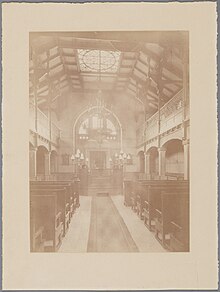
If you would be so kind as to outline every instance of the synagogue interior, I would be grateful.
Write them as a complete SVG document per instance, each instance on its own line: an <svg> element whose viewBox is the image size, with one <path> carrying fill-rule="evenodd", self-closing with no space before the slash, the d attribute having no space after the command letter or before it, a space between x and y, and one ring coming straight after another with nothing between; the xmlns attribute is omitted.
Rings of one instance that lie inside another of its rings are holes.
<svg viewBox="0 0 220 292"><path fill-rule="evenodd" d="M189 52L188 33L184 31L108 31L84 32L30 32L29 37L29 170L30 190L29 194L30 210L30 252L190 252L189 210L190 206L189 185L190 138L189 83Z"/></svg>

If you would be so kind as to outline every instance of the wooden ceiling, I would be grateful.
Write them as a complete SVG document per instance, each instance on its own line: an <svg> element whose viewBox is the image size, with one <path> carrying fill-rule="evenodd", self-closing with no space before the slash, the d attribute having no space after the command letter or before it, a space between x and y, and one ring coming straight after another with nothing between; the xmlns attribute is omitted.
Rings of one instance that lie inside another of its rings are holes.
<svg viewBox="0 0 220 292"><path fill-rule="evenodd" d="M73 92L91 93L96 91L100 85L102 90L107 92L126 93L144 105L146 111L151 112L155 111L158 106L158 97L163 104L175 95L183 86L183 67L184 51L188 49L188 34L185 32L73 32L67 32L51 33L30 33L30 97L36 95L39 104L47 104L59 97L66 91ZM85 72L81 70L79 62L78 49L110 51L116 51L121 53L118 69L116 73L112 74L105 72Z"/></svg>

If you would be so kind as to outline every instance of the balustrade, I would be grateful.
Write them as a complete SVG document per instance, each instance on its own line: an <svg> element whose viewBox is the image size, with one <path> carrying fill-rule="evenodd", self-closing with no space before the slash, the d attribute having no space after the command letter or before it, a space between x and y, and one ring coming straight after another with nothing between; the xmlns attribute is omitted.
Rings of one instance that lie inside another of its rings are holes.
<svg viewBox="0 0 220 292"><path fill-rule="evenodd" d="M158 136L158 134L161 134L167 131L173 127L178 125L182 123L183 119L183 100L182 102L183 95L183 91L181 90L169 101L161 108L160 113L160 133L159 130L159 113L157 112L146 121L142 126L138 128L137 133L137 141L138 145Z"/></svg>
<svg viewBox="0 0 220 292"><path fill-rule="evenodd" d="M50 140L49 125L49 120L47 116L38 108L37 113L37 133L44 138ZM29 104L29 129L33 131L34 132L36 132L35 123L35 108L34 104L30 103ZM51 125L51 142L57 144L60 137L60 131L57 126L53 123Z"/></svg>
<svg viewBox="0 0 220 292"><path fill-rule="evenodd" d="M51 129L51 141L56 144L58 144L58 141L60 137L60 131L58 127L54 124L52 122Z"/></svg>

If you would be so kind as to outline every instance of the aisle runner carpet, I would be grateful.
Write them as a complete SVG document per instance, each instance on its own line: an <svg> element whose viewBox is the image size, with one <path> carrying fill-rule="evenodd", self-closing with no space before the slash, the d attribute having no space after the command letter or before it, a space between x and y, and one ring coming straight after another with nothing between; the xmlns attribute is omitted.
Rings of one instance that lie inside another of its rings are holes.
<svg viewBox="0 0 220 292"><path fill-rule="evenodd" d="M88 252L137 252L139 251L126 226L123 220L113 202L111 198L106 194L100 194L92 198L91 215L91 220L90 227L88 244L87 249Z"/></svg>

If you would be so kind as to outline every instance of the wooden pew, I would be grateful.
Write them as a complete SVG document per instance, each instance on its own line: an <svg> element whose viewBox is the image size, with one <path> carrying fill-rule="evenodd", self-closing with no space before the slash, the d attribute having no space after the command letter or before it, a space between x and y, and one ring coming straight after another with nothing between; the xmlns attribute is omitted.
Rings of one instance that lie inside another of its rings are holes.
<svg viewBox="0 0 220 292"><path fill-rule="evenodd" d="M80 206L79 197L79 189L78 184L79 180L75 179L77 180L71 181L41 181L40 183L43 185L55 185L60 186L58 185L67 186L71 186L70 206L70 212L71 218L77 207L78 208ZM31 180L31 184L34 185L38 184L40 182L32 181Z"/></svg>
<svg viewBox="0 0 220 292"><path fill-rule="evenodd" d="M77 176L76 179L75 177L73 181L74 185L74 195L75 205L73 205L77 208L80 207L80 198L79 200L80 194L80 180Z"/></svg>
<svg viewBox="0 0 220 292"><path fill-rule="evenodd" d="M157 239L161 242L164 247L174 251L187 251L189 227L187 223L189 220L189 209L188 211L189 203L189 191L185 188L176 188L163 191L160 196L160 205L157 206L156 211L156 216L155 235ZM172 241L168 237L172 235ZM161 237L160 239L159 234Z"/></svg>
<svg viewBox="0 0 220 292"><path fill-rule="evenodd" d="M80 182L79 178L75 177L74 176L73 180L62 180L54 181L50 181L50 183L60 184L64 185L67 184L71 184L72 188L72 195L73 205L73 209L71 213L72 215L75 211L77 207L78 208L80 205L79 195L80 191L80 185L79 187Z"/></svg>
<svg viewBox="0 0 220 292"><path fill-rule="evenodd" d="M140 187L137 181L128 180L124 180L124 205L127 206L131 206L131 208L135 211L137 211L137 204L139 192L139 187Z"/></svg>
<svg viewBox="0 0 220 292"><path fill-rule="evenodd" d="M140 218L141 220L144 219L143 212L144 203L146 195L146 189L145 191L146 186L139 182L137 182L136 185L136 208L137 214Z"/></svg>
<svg viewBox="0 0 220 292"><path fill-rule="evenodd" d="M183 180L143 180L125 182L125 201L128 202L127 205L131 205L133 209L135 209L140 218L144 218L145 224L151 232L154 224L155 224L156 237L164 247L174 251L183 251L188 249L189 227L187 222L189 222L189 212L187 207L183 207L184 205L189 206L189 200L182 199L181 201L182 196L189 196L189 181ZM171 204L172 200L169 200L169 205L164 203L168 201L163 201L163 192L168 193L173 193L177 194L173 200L174 203ZM170 234L170 241L168 246L165 239L168 234ZM175 214L181 214L182 211L183 215L179 217ZM171 208L172 204L179 207ZM179 198L176 202L175 198ZM163 237L160 240L159 236Z"/></svg>
<svg viewBox="0 0 220 292"><path fill-rule="evenodd" d="M169 249L172 251L181 251L185 252L189 251L189 194L187 193L176 196L175 200L175 204L176 216L171 220L170 225L171 225L170 242Z"/></svg>
<svg viewBox="0 0 220 292"><path fill-rule="evenodd" d="M43 251L48 252L57 251L62 241L63 227L63 223L61 220L61 213L59 210L57 199L58 199L58 193L62 191L57 191L39 190L35 190L31 191L30 198L30 202L31 206L30 210L31 214L31 251L36 252ZM43 242L40 249L38 247L37 237L40 229L41 243Z"/></svg>
<svg viewBox="0 0 220 292"><path fill-rule="evenodd" d="M41 186L54 187L66 187L67 191L67 202L70 203L73 198L74 194L74 186L72 182L65 182L49 181L42 181L38 182L34 181L30 181L30 186L38 186L43 187Z"/></svg>
<svg viewBox="0 0 220 292"><path fill-rule="evenodd" d="M60 172L56 173L53 173L53 180L56 181L68 182L72 182L74 183L75 191L76 202L76 207L79 207L80 205L79 199L80 191L80 181L79 177L75 174L71 172Z"/></svg>
<svg viewBox="0 0 220 292"><path fill-rule="evenodd" d="M44 245L45 239L43 234L44 230L44 226L42 221L41 223L42 216L38 216L40 215L40 209L36 201L33 196L32 200L30 200L30 235L30 246L31 252L43 252L44 250Z"/></svg>
<svg viewBox="0 0 220 292"><path fill-rule="evenodd" d="M55 190L58 191L58 190L62 191L62 196L59 192L59 195L57 199L58 206L60 210L62 219L62 221L64 224L64 228L63 237L66 234L69 227L71 217L70 214L71 193L71 186L64 185L50 184L48 185L44 183L44 184L38 183L40 184L32 184L31 187L31 191L34 190L46 190L51 191Z"/></svg>
<svg viewBox="0 0 220 292"><path fill-rule="evenodd" d="M150 181L140 181L138 182L139 186L137 188L139 193L138 196L137 207L138 211L137 212L141 219L143 215L143 217L145 225L149 228L150 232L152 228L152 220L154 220L155 216L155 209L158 204L158 200L160 200L159 196L161 192L162 191L167 189L176 188L174 187L188 188L188 182L186 181L165 181L159 180L157 181L154 180Z"/></svg>
<svg viewBox="0 0 220 292"><path fill-rule="evenodd" d="M134 196L133 191L134 193L134 188L135 182L132 180L124 180L124 189L123 187L124 195L124 205L127 206L132 206L132 203L133 205L131 198Z"/></svg>
<svg viewBox="0 0 220 292"><path fill-rule="evenodd" d="M150 231L151 229L152 220L153 220L155 224L155 228L159 227L158 226L156 223L156 221L158 218L160 214L158 213L161 211L162 205L162 199L161 195L163 191L175 191L180 192L185 191L185 193L188 189L188 187L186 185L182 184L183 185L176 184L172 185L168 185L170 186L165 185L155 186L151 186L149 190L149 219Z"/></svg>

